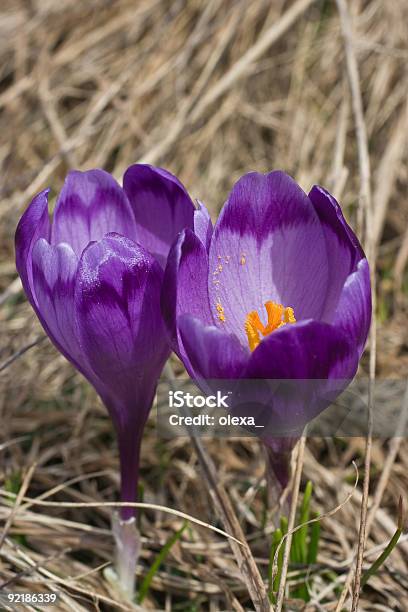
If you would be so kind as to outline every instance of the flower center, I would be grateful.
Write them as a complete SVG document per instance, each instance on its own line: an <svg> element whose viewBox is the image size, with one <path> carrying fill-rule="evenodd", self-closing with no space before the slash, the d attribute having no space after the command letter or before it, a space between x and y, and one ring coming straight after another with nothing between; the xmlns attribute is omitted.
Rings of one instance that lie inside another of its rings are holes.
<svg viewBox="0 0 408 612"><path fill-rule="evenodd" d="M260 333L263 336L267 336L275 330L288 323L295 323L296 321L293 308L284 306L271 301L264 303L268 318L268 322L265 326L261 321L257 311L251 311L247 316L245 323L245 329L247 336L250 350L253 351L259 344L261 341Z"/></svg>

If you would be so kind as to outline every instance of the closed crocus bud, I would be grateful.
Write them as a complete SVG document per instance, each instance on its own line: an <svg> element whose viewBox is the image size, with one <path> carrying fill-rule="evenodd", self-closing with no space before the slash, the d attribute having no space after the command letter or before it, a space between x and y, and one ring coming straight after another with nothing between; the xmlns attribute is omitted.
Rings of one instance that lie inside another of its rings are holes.
<svg viewBox="0 0 408 612"><path fill-rule="evenodd" d="M290 451L305 426L337 396L354 377L367 338L371 317L371 295L368 263L357 238L345 220L338 202L323 187L315 186L308 195L285 173L277 171L268 174L248 173L236 183L217 221L207 250L190 229L184 230L170 252L162 292L162 312L174 347L192 378L206 391L212 379L225 379L226 387L239 392L267 428L258 430L268 450L269 462L282 486L288 483ZM275 381L288 381L285 389ZM232 401L231 410L240 409ZM244 382L253 381L257 383L245 386ZM231 386L231 380L243 382Z"/></svg>
<svg viewBox="0 0 408 612"><path fill-rule="evenodd" d="M181 182L165 170L145 165L133 165L125 172L123 188L105 171L98 169L85 172L73 171L69 173L56 204L52 223L48 211L48 189L35 196L19 223L16 234L16 264L27 296L46 332L57 348L93 385L107 407L117 432L121 469L121 502L136 502L141 438L155 392L157 381L170 350L160 310L160 292L169 248L180 230L197 226L197 234L205 236L212 230L208 215L202 206L197 211ZM122 582L129 593L133 587L134 565L125 557L134 555L138 544L130 541L129 522L134 522L134 509L126 506L121 508L119 521L114 530L120 551ZM120 542L122 536L129 544Z"/></svg>

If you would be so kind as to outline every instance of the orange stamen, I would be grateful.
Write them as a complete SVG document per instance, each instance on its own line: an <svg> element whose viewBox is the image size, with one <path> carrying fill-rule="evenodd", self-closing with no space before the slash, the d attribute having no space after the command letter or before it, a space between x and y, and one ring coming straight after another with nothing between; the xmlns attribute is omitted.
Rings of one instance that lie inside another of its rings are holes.
<svg viewBox="0 0 408 612"><path fill-rule="evenodd" d="M268 320L267 324L263 325L257 311L251 311L247 316L245 323L245 331L247 335L250 350L252 351L260 344L261 340L260 333L265 337L277 329L286 324L291 324L296 322L293 308L284 306L268 300L265 304Z"/></svg>

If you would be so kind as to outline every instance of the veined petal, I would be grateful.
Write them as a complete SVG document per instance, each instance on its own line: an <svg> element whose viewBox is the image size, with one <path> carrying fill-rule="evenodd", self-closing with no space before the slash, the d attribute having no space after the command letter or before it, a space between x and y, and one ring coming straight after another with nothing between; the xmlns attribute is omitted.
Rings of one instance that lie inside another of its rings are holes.
<svg viewBox="0 0 408 612"><path fill-rule="evenodd" d="M193 229L193 222L195 207L185 188L176 177L164 169L142 164L136 164L129 167L125 173L123 181L123 186L133 210L137 226L137 241L154 256L164 270L169 250L179 232L185 228Z"/></svg>
<svg viewBox="0 0 408 612"><path fill-rule="evenodd" d="M129 410L134 410L141 424L145 422L160 372L169 353L169 349L160 311L160 294L162 279L162 271L154 258L141 247L123 236L109 234L99 242L90 244L84 251L79 264L75 296L75 305L81 345L93 370L109 391L109 397L101 393L110 410L118 430L122 430L131 417Z"/></svg>
<svg viewBox="0 0 408 612"><path fill-rule="evenodd" d="M136 236L136 227L133 213L125 193L112 176L108 173L100 169L83 172L71 170L66 179L55 208L52 231L52 244L63 242L68 243L79 257L86 246L92 241L99 241L106 233L115 232L135 240Z"/></svg>
<svg viewBox="0 0 408 612"><path fill-rule="evenodd" d="M207 209L203 203L197 200L198 208L194 213L194 232L201 241L205 247L207 251L209 251L213 229L211 218Z"/></svg>
<svg viewBox="0 0 408 612"><path fill-rule="evenodd" d="M350 258L353 268L359 260L365 256L359 240L345 219L340 206L336 199L325 189L319 185L315 185L310 192L308 196L312 202L321 222L327 227L336 233L338 240L343 243L350 250Z"/></svg>
<svg viewBox="0 0 408 612"><path fill-rule="evenodd" d="M48 211L48 197L49 189L46 189L34 197L29 206L22 216L18 224L15 237L16 265L18 271L26 294L33 307L36 308L36 300L33 294L32 275L32 251L34 246L38 239L43 238L48 241L50 237L50 223Z"/></svg>
<svg viewBox="0 0 408 612"><path fill-rule="evenodd" d="M333 196L323 188L315 185L310 192L309 197L321 222L325 241L329 268L329 280L326 301L322 315L321 320L330 322L337 305L346 280L351 273L355 271L357 264L365 256L356 236L344 218L340 206Z"/></svg>
<svg viewBox="0 0 408 612"><path fill-rule="evenodd" d="M265 338L253 352L243 378L253 378L282 381L278 387L273 385L269 394L267 387L262 398L259 392L262 403L271 411L268 420L269 428L264 430L267 435L298 435L304 426L331 403L350 383L357 370L359 356L355 346L340 329L332 325L315 321L304 321L295 324L282 327Z"/></svg>
<svg viewBox="0 0 408 612"><path fill-rule="evenodd" d="M273 172L267 175L252 173L243 176L235 185L223 209L215 227L210 249L209 261L210 265L209 290L211 308L215 318L221 304L225 315L222 325L226 330L237 334L246 344L245 321L250 311L263 311L264 303L270 300L290 306L294 309L297 320L309 318L319 318L324 305L328 283L328 275L325 243L319 219L308 197L292 179L282 172Z"/></svg>
<svg viewBox="0 0 408 612"><path fill-rule="evenodd" d="M248 362L250 355L249 351L243 347L235 335L226 333L213 325L211 326L206 325L201 321L189 315L180 316L179 323L180 335L192 370L190 374L196 381L204 381L210 379L234 379L239 378Z"/></svg>
<svg viewBox="0 0 408 612"><path fill-rule="evenodd" d="M75 319L74 296L75 284L78 260L75 254L69 245L63 243L55 246L51 245L43 238L36 242L32 253L33 277L33 286L38 309L38 315L46 331L61 353L86 375L89 376L89 369L79 344Z"/></svg>
<svg viewBox="0 0 408 612"><path fill-rule="evenodd" d="M332 325L310 320L281 327L265 338L252 353L247 372L248 378L285 379L348 379L353 377L357 369L358 358L356 349L344 333Z"/></svg>
<svg viewBox="0 0 408 612"><path fill-rule="evenodd" d="M337 327L356 345L359 356L362 354L368 335L371 321L372 311L372 302L371 295L370 274L367 259L363 258L357 263L357 269L347 278L338 302L337 307L332 318L332 325Z"/></svg>
<svg viewBox="0 0 408 612"><path fill-rule="evenodd" d="M212 325L213 321L209 307L207 282L208 274L208 257L204 245L192 231L187 229L181 233L170 251L164 277L161 299L162 314L174 349L189 369L188 357L183 348L183 343L178 330L178 318L185 314L192 315L207 325Z"/></svg>

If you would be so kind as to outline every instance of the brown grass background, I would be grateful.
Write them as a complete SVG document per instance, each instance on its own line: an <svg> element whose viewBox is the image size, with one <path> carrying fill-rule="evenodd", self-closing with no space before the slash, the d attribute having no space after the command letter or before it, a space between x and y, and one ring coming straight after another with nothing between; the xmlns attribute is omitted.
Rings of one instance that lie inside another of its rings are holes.
<svg viewBox="0 0 408 612"><path fill-rule="evenodd" d="M56 351L48 340L38 342L43 332L23 294L15 271L13 237L18 219L35 193L49 185L55 197L69 168L103 167L120 179L126 167L137 160L162 165L180 177L192 195L205 202L215 218L235 180L246 171L281 168L294 176L306 191L316 182L326 186L340 200L350 223L370 247L376 260L377 304L376 374L380 377L406 377L408 365L407 59L408 4L403 0L359 0L337 3L333 0L168 0L2 0L0 7L0 358L0 541L0 588L13 591L57 590L62 594L57 610L132 610L107 581L102 566L111 560L112 543L109 531L110 508L95 509L36 506L20 499L12 515L3 490L24 483L27 498L51 493L49 500L71 502L112 501L118 491L118 459L111 424L93 390ZM355 459L361 479L350 500L323 523L318 567L313 568L313 598L307 606L288 598L285 610L351 610L408 610L408 541L405 536L381 570L363 590L358 605L353 591L366 447L365 439L308 441L305 453L302 482L314 481L313 509L325 514L340 504L352 490L355 473L351 461ZM231 610L254 609L227 539L192 524L156 575L144 609L175 610ZM198 465L196 452L185 438L165 443L157 438L153 422L147 427L142 454L142 477L145 501L164 504L225 528L217 516ZM262 525L263 459L257 441L212 440L204 445L216 464L219 481L227 491L262 575L266 575L269 542ZM363 563L365 568L379 555L396 528L398 497L406 498L408 483L408 447L405 439L373 440L369 470L368 526ZM345 31L337 7L348 6L370 160L370 202L362 201L362 177L355 123L355 100L351 94L345 51ZM181 518L148 510L141 515L143 551L138 573L143 576L165 541L182 523ZM368 355L361 364L362 374L369 374ZM372 223L364 231L368 204ZM296 578L289 567L288 586Z"/></svg>

